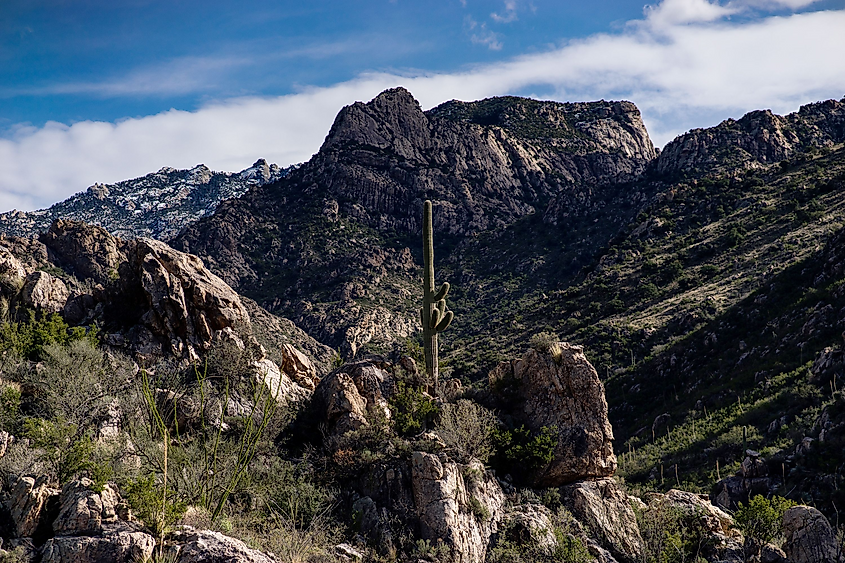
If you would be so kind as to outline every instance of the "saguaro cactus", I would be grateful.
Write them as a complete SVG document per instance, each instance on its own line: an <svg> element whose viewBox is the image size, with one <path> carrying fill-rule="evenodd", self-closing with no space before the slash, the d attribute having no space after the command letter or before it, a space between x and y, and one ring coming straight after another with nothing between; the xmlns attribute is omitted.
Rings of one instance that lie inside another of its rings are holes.
<svg viewBox="0 0 845 563"><path fill-rule="evenodd" d="M424 346L426 370L429 380L436 387L438 379L438 345L437 334L448 328L454 317L454 313L446 308L446 299L450 286L448 282L444 283L439 289L435 291L434 271L434 259L432 217L432 204L428 200L424 202L423 223L424 281L423 306L420 311L424 337Z"/></svg>

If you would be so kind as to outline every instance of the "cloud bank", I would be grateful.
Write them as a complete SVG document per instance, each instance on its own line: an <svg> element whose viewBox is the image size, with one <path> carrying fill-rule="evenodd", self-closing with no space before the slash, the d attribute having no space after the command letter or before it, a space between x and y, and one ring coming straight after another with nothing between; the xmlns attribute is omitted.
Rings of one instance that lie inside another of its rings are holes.
<svg viewBox="0 0 845 563"><path fill-rule="evenodd" d="M619 32L570 41L548 51L447 74L365 74L347 82L274 98L240 98L209 104L194 112L172 110L155 115L112 122L49 123L40 128L18 127L7 139L0 139L0 210L43 208L97 182L115 182L165 167L187 168L203 162L215 170L241 170L260 157L284 165L306 160L319 148L339 108L358 100L369 100L385 88L403 84L428 108L450 99L472 100L495 95L518 94L561 100L629 99L638 105L656 145L661 145L693 126L711 126L727 116L737 117L752 109L769 108L782 113L796 110L800 104L845 95L845 10L749 17L749 11L802 8L810 0L749 0L718 4L700 0L666 0L645 10L644 19L628 23Z"/></svg>

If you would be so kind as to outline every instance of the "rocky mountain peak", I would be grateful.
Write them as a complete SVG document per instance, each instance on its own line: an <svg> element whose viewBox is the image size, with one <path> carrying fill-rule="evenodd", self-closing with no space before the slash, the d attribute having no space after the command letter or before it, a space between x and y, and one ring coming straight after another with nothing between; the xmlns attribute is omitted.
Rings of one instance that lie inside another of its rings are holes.
<svg viewBox="0 0 845 563"><path fill-rule="evenodd" d="M431 146L426 134L428 127L427 119L419 103L408 90L400 87L384 91L368 103L357 102L342 109L336 118L321 151L329 151L355 144L384 150L389 149L405 159L420 161L425 157L419 152Z"/></svg>
<svg viewBox="0 0 845 563"><path fill-rule="evenodd" d="M816 148L830 147L845 140L845 100L829 100L803 106L798 111L781 117L770 110L756 110L748 113L738 120L728 119L714 127L703 129L694 129L667 144L659 156L656 166L658 172L665 174L693 173L706 174L730 168L743 169L758 168L791 158L800 152Z"/></svg>

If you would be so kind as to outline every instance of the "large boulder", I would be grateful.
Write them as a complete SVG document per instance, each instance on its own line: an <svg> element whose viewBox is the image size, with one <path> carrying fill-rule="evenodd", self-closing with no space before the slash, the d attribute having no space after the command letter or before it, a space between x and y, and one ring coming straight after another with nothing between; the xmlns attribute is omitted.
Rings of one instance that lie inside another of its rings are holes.
<svg viewBox="0 0 845 563"><path fill-rule="evenodd" d="M56 500L61 491L50 487L47 475L37 478L30 476L24 476L17 479L12 485L8 494L4 496L4 501L13 521L16 537L32 537L41 526L49 510L49 505Z"/></svg>
<svg viewBox="0 0 845 563"><path fill-rule="evenodd" d="M70 295L67 287L62 280L42 271L34 271L26 277L22 293L24 303L32 307L48 313L58 313L63 310Z"/></svg>
<svg viewBox="0 0 845 563"><path fill-rule="evenodd" d="M42 234L38 239L46 246L50 260L81 279L89 279L96 283L106 285L117 279L119 266L127 261L122 248L122 241L113 236L103 228L76 221L62 219L53 222L47 232Z"/></svg>
<svg viewBox="0 0 845 563"><path fill-rule="evenodd" d="M91 536L59 536L49 539L42 548L41 563L136 563L150 560L156 544L155 540L151 535L122 522L119 526L108 526L101 531L103 535Z"/></svg>
<svg viewBox="0 0 845 563"><path fill-rule="evenodd" d="M594 368L584 355L582 347L562 342L551 345L547 351L530 350L519 360L501 363L490 373L489 378L492 390L511 385L517 397L517 406L513 412L514 418L536 432L545 427L556 428L558 440L552 461L535 475L535 483L542 487L557 486L583 479L609 477L615 472L617 464L612 445L613 433L608 417L608 409L603 386Z"/></svg>
<svg viewBox="0 0 845 563"><path fill-rule="evenodd" d="M329 374L321 380L315 391L315 406L326 424L331 435L338 436L368 424L368 418L375 417L388 420L391 415L387 400L393 393L394 380L390 374L371 361L365 360L345 364Z"/></svg>
<svg viewBox="0 0 845 563"><path fill-rule="evenodd" d="M116 510L121 498L109 484L105 484L100 492L93 490L94 483L89 479L83 478L69 482L63 486L60 499L61 506L58 517L53 523L53 531L60 536L95 535L102 533L105 526L119 521Z"/></svg>
<svg viewBox="0 0 845 563"><path fill-rule="evenodd" d="M178 555L177 563L275 563L274 559L264 553L250 548L241 541L224 535L220 533L206 530L201 531L185 526L179 531L171 535L173 540L182 545Z"/></svg>
<svg viewBox="0 0 845 563"><path fill-rule="evenodd" d="M138 278L149 309L140 320L156 335L162 338L174 356L198 360L198 352L207 349L216 331L229 328L242 335L251 335L249 316L237 293L218 277L205 268L202 261L195 256L174 250L162 242L150 239L139 239L130 244L129 255L130 263L136 271L131 273L132 281Z"/></svg>
<svg viewBox="0 0 845 563"><path fill-rule="evenodd" d="M605 478L596 480L579 482L562 487L561 491L564 504L578 521L589 530L590 536L596 539L601 546L610 551L613 556L620 561L632 563L641 560L644 554L644 546L635 515L627 495L619 487L613 479Z"/></svg>
<svg viewBox="0 0 845 563"><path fill-rule="evenodd" d="M415 505L423 539L442 540L451 550L455 563L483 563L490 539L503 515L505 497L494 477L485 471L484 467L479 461L466 466L449 461L445 455L436 455L414 451L412 463L412 485Z"/></svg>
<svg viewBox="0 0 845 563"><path fill-rule="evenodd" d="M817 509L803 505L789 508L784 514L783 521L785 539L784 549L789 563L835 563L839 561L839 551L834 530L825 517Z"/></svg>

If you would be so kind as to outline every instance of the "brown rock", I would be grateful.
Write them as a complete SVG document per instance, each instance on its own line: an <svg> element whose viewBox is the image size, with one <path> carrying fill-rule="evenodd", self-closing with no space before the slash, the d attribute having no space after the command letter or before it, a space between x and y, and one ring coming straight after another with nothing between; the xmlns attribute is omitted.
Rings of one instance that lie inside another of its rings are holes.
<svg viewBox="0 0 845 563"><path fill-rule="evenodd" d="M36 478L29 476L25 476L18 479L12 487L6 500L6 504L14 524L17 537L31 537L36 531L40 524L49 502L60 493L57 489L50 488L47 484L48 480L47 476Z"/></svg>
<svg viewBox="0 0 845 563"><path fill-rule="evenodd" d="M23 285L27 273L20 261L13 255L11 251L4 246L0 245L0 286L6 291L10 293L15 293L20 290Z"/></svg>
<svg viewBox="0 0 845 563"><path fill-rule="evenodd" d="M42 234L39 239L47 248L52 261L56 262L81 279L91 279L96 283L106 285L117 279L119 266L126 261L126 257L120 247L120 241L102 228L77 221L60 220L54 222L46 233Z"/></svg>
<svg viewBox="0 0 845 563"><path fill-rule="evenodd" d="M98 536L58 536L48 540L42 549L42 563L134 563L151 560L156 541L151 535L128 526L124 524L120 526L110 526L103 530L103 534Z"/></svg>
<svg viewBox="0 0 845 563"><path fill-rule="evenodd" d="M94 483L89 479L83 478L68 483L63 486L60 499L60 512L53 524L53 529L56 534L61 536L82 535L95 535L103 532L105 526L118 522L116 508L120 501L120 496L107 483L101 492L92 491Z"/></svg>
<svg viewBox="0 0 845 563"><path fill-rule="evenodd" d="M465 466L449 461L445 455L439 456L422 452L414 452L412 464L412 485L415 505L423 539L441 540L451 548L453 560L457 563L482 563L485 559L488 543L502 517L505 497L494 477L485 471L483 464L476 462ZM464 479L466 473L473 474L476 478Z"/></svg>
<svg viewBox="0 0 845 563"><path fill-rule="evenodd" d="M391 375L367 360L345 364L321 380L315 391L315 400L319 412L325 413L326 422L330 433L338 436L367 424L367 420L370 415L389 421L391 415L387 400L393 392L393 380Z"/></svg>
<svg viewBox="0 0 845 563"><path fill-rule="evenodd" d="M56 278L45 272L41 271L35 271L27 276L23 288L22 296L25 304L48 313L58 313L62 311L69 297L69 292L64 282L60 279Z"/></svg>
<svg viewBox="0 0 845 563"><path fill-rule="evenodd" d="M784 533L786 540L784 547L787 559L791 563L837 563L839 556L835 533L828 521L817 509L807 506L796 506L788 509L785 513L783 519Z"/></svg>
<svg viewBox="0 0 845 563"><path fill-rule="evenodd" d="M173 534L172 539L177 542L183 544L176 563L276 563L273 558L257 550L251 549L241 541L227 536L221 533L207 530L199 531L186 526L181 530Z"/></svg>
<svg viewBox="0 0 845 563"><path fill-rule="evenodd" d="M565 486L561 491L565 505L577 520L589 530L592 536L618 560L632 563L640 560L644 553L644 544L637 524L636 517L631 507L626 494L621 490L613 479L605 478L592 481L584 481Z"/></svg>
<svg viewBox="0 0 845 563"><path fill-rule="evenodd" d="M617 465L612 446L613 434L607 415L608 409L603 386L595 370L583 354L583 348L562 342L552 346L552 351L543 352L531 349L518 361L501 363L489 376L491 387L495 388L497 380L512 378L520 402L513 414L515 418L537 433L544 427L557 427L558 439L553 460L535 476L535 482L541 486L556 486L581 479L610 476L614 473Z"/></svg>

